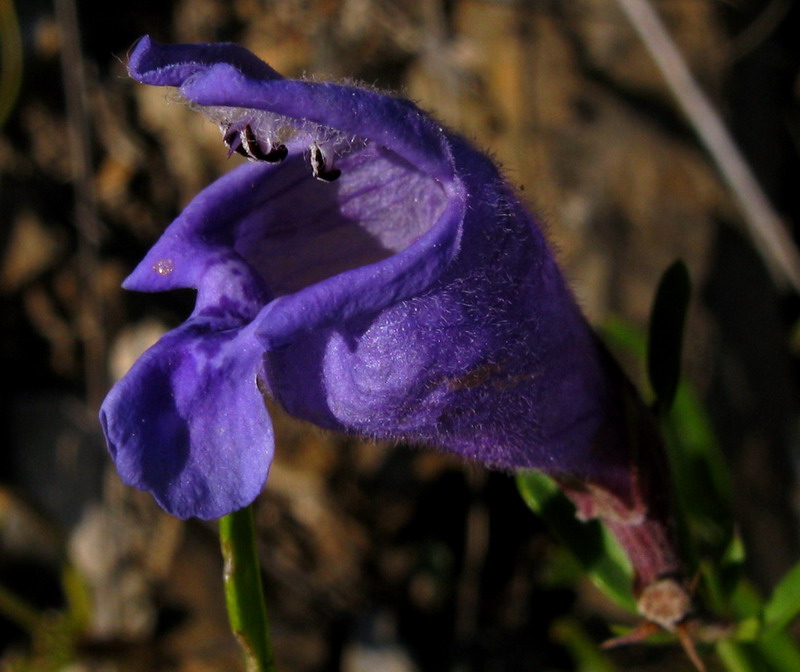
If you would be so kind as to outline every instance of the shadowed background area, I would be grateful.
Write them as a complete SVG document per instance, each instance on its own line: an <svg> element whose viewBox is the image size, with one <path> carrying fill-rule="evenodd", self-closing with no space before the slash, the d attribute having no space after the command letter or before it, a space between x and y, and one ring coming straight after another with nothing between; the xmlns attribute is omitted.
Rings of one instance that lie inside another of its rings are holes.
<svg viewBox="0 0 800 672"><path fill-rule="evenodd" d="M798 557L797 501L799 304L792 290L777 287L750 239L741 214L616 0L185 0L16 2L0 0L0 325L0 584L38 609L54 609L47 627L26 631L25 615L0 600L0 664L24 670L176 670L190 672L239 669L239 653L226 625L215 526L171 519L145 495L122 487L106 454L95 413L100 399L145 347L188 315L192 294L141 295L123 292L118 285L194 193L234 165L215 126L155 88L137 85L125 76L126 53L145 32L162 42L237 41L288 76L357 80L404 93L495 156L545 226L581 305L598 328L614 317L644 328L658 276L678 256L688 263L696 291L687 333L686 374L706 405L732 472L752 580L766 591ZM271 409L276 425L276 462L256 508L267 593L280 667L282 671L574 670L574 625L600 642L620 615L585 582L518 496L509 477L405 446L376 445L320 432ZM790 228L800 221L800 50L796 38L800 10L793 0L665 0L655 3L696 78L722 113L762 186ZM687 665L673 648L635 648L613 652L620 670L679 670ZM638 362L622 351L627 370L638 380Z"/></svg>

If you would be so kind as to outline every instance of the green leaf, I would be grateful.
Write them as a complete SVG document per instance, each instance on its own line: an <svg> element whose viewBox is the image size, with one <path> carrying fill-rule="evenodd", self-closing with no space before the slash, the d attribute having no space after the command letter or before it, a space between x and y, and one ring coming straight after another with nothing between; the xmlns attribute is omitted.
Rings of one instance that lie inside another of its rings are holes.
<svg viewBox="0 0 800 672"><path fill-rule="evenodd" d="M662 424L668 448L668 453L682 519L688 530L691 541L691 550L695 561L704 556L719 562L732 543L734 532L734 524L731 505L732 489L727 466L719 448L708 418L698 398L687 384L680 384L672 408L665 416Z"/></svg>
<svg viewBox="0 0 800 672"><path fill-rule="evenodd" d="M716 645L716 650L719 657L722 661L727 672L765 672L762 663L753 659L752 651L746 645L730 640L721 640Z"/></svg>
<svg viewBox="0 0 800 672"><path fill-rule="evenodd" d="M40 612L33 606L0 584L0 614L6 619L14 623L30 634L38 627L41 617Z"/></svg>
<svg viewBox="0 0 800 672"><path fill-rule="evenodd" d="M62 586L66 599L68 617L76 632L81 632L90 626L92 610L90 591L83 577L73 565L66 565L62 571Z"/></svg>
<svg viewBox="0 0 800 672"><path fill-rule="evenodd" d="M267 613L263 593L260 568L255 541L255 530L252 508L249 506L224 517L219 520L221 545L224 561L224 583L226 602L231 628L244 652L247 672L275 672L274 657L269 632Z"/></svg>
<svg viewBox="0 0 800 672"><path fill-rule="evenodd" d="M800 651L794 639L786 632L778 631L772 635L759 639L755 645L762 659L766 661L768 669L778 672L797 672L800 668Z"/></svg>
<svg viewBox="0 0 800 672"><path fill-rule="evenodd" d="M722 661L727 672L796 672L800 667L800 651L790 635L784 632L780 632L772 636L753 642L744 642L727 639L717 642L716 651Z"/></svg>
<svg viewBox="0 0 800 672"><path fill-rule="evenodd" d="M781 630L790 624L800 613L800 561L786 574L775 588L764 608L763 615L763 623L766 630L771 632Z"/></svg>
<svg viewBox="0 0 800 672"><path fill-rule="evenodd" d="M619 605L632 612L636 612L636 603L631 590L633 572L629 560L611 534L596 520L584 522L577 519L574 505L561 491L554 481L540 472L528 471L517 474L517 486L528 507L541 516L556 536L573 555L593 582L602 592Z"/></svg>
<svg viewBox="0 0 800 672"><path fill-rule="evenodd" d="M600 331L604 343L616 353L627 353L633 356L637 361L644 362L647 352L647 345L644 334L641 329L625 319L612 315L607 318L600 327Z"/></svg>
<svg viewBox="0 0 800 672"><path fill-rule="evenodd" d="M599 650L596 643L586 632L579 622L573 619L564 618L555 622L551 630L551 635L554 640L566 648L573 660L576 672L617 672L618 668L614 666L608 657Z"/></svg>
<svg viewBox="0 0 800 672"><path fill-rule="evenodd" d="M691 293L691 286L687 266L681 261L676 261L665 271L659 284L651 313L648 344L647 366L649 379L656 396L657 409L663 412L670 408L674 399L680 377L682 345L684 326Z"/></svg>

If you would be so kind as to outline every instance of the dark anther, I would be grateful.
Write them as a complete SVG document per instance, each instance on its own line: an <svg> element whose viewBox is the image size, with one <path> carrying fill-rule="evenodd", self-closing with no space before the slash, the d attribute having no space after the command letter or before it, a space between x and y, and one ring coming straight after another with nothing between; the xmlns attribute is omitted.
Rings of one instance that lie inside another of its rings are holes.
<svg viewBox="0 0 800 672"><path fill-rule="evenodd" d="M318 144L315 143L310 146L310 160L313 176L321 181L332 182L339 178L341 171L337 169L327 169L324 155Z"/></svg>
<svg viewBox="0 0 800 672"><path fill-rule="evenodd" d="M250 158L260 161L267 160L266 155L261 148L257 138L250 125L246 125L242 130L240 135L242 145Z"/></svg>
<svg viewBox="0 0 800 672"><path fill-rule="evenodd" d="M240 130L231 130L229 126L224 135L223 141L230 150L238 153L246 158L258 161L266 161L272 163L280 162L288 156L288 150L282 143L271 147L269 151L265 152L258 141L257 137L249 124Z"/></svg>
<svg viewBox="0 0 800 672"><path fill-rule="evenodd" d="M277 163L285 159L288 155L288 150L285 145L279 143L278 145L271 147L270 151L264 154L264 160L273 163Z"/></svg>
<svg viewBox="0 0 800 672"><path fill-rule="evenodd" d="M223 141L226 146L232 152L234 151L243 156L249 159L249 156L239 137L240 135L239 131L230 129L230 127L224 132Z"/></svg>

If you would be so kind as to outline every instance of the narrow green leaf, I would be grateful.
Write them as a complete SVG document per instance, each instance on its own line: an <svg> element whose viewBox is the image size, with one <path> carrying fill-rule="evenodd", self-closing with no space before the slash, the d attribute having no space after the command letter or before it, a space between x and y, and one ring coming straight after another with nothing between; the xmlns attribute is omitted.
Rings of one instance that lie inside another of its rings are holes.
<svg viewBox="0 0 800 672"><path fill-rule="evenodd" d="M753 642L744 642L728 639L717 642L716 649L719 656L728 672L796 672L800 667L800 651L796 643L787 632L779 632L772 636Z"/></svg>
<svg viewBox="0 0 800 672"><path fill-rule="evenodd" d="M252 508L249 506L220 519L220 537L224 563L224 583L226 602L231 628L244 652L247 672L275 672L274 657L269 633L267 612L263 594L260 569L255 540L255 530Z"/></svg>
<svg viewBox="0 0 800 672"><path fill-rule="evenodd" d="M752 642L757 640L761 633L761 623L759 618L755 617L746 617L738 622L732 638L739 642Z"/></svg>
<svg viewBox="0 0 800 672"><path fill-rule="evenodd" d="M729 548L734 535L734 524L731 504L732 492L727 466L719 448L708 418L698 398L687 384L680 384L672 408L665 416L662 424L682 520L689 538L684 540L688 545L695 564L703 557L711 558L718 564Z"/></svg>
<svg viewBox="0 0 800 672"><path fill-rule="evenodd" d="M611 534L596 520L584 522L577 519L574 505L561 491L553 480L539 472L530 471L517 474L517 486L528 507L541 516L556 536L573 555L596 586L613 601L632 612L636 612L636 604L631 589L633 572L628 559Z"/></svg>
<svg viewBox="0 0 800 672"><path fill-rule="evenodd" d="M716 644L716 652L723 663L724 667L727 672L766 672L760 662L753 660L752 652L748 650L746 645L730 640L722 640Z"/></svg>
<svg viewBox="0 0 800 672"><path fill-rule="evenodd" d="M680 377L682 345L684 326L691 293L691 286L687 266L681 261L675 261L663 274L655 297L651 314L648 343L647 367L649 379L656 396L657 409L662 412L670 408L674 399Z"/></svg>
<svg viewBox="0 0 800 672"><path fill-rule="evenodd" d="M554 640L566 648L573 660L576 672L617 672L617 668L611 661L598 647L596 643L586 632L579 622L573 619L564 618L555 622L551 630L551 635Z"/></svg>
<svg viewBox="0 0 800 672"><path fill-rule="evenodd" d="M641 329L625 319L611 315L604 321L600 329L603 341L616 354L625 353L632 355L637 362L644 362L647 354L647 344L644 333ZM647 383L643 379L641 383ZM640 382L637 377L636 383Z"/></svg>
<svg viewBox="0 0 800 672"><path fill-rule="evenodd" d="M37 609L0 584L0 614L8 620L16 624L30 634L37 628L40 622L41 615Z"/></svg>
<svg viewBox="0 0 800 672"><path fill-rule="evenodd" d="M800 613L800 562L798 562L782 579L774 589L764 608L763 617L764 628L769 632L780 630L789 625Z"/></svg>
<svg viewBox="0 0 800 672"><path fill-rule="evenodd" d="M755 645L762 659L766 661L769 669L778 672L797 672L800 668L800 650L792 637L786 632L778 631L772 635L760 639Z"/></svg>
<svg viewBox="0 0 800 672"><path fill-rule="evenodd" d="M73 565L66 565L62 571L62 586L66 598L68 619L77 632L81 632L90 626L91 621L92 607L90 591L83 577Z"/></svg>

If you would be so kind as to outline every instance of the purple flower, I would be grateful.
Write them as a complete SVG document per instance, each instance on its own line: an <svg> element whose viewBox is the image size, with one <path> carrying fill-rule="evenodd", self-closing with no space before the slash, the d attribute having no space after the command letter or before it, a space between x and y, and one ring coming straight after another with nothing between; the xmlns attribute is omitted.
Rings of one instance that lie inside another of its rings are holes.
<svg viewBox="0 0 800 672"><path fill-rule="evenodd" d="M199 193L167 230L123 285L143 292L195 287L198 299L192 316L148 351L110 393L100 412L109 447L124 481L151 492L166 510L181 517L217 518L253 501L265 482L273 453L273 436L262 396L272 396L294 415L330 429L435 446L501 469L537 468L559 479L586 516L599 515L626 528L652 522L664 530L655 545L670 546L665 503L652 483L663 476L662 454L636 396L597 342L570 293L540 229L489 159L409 102L360 87L286 79L239 46L228 44L163 46L144 38L130 55L130 76L147 84L173 87L220 126L227 149L251 159ZM676 569L667 549L653 576Z"/></svg>

